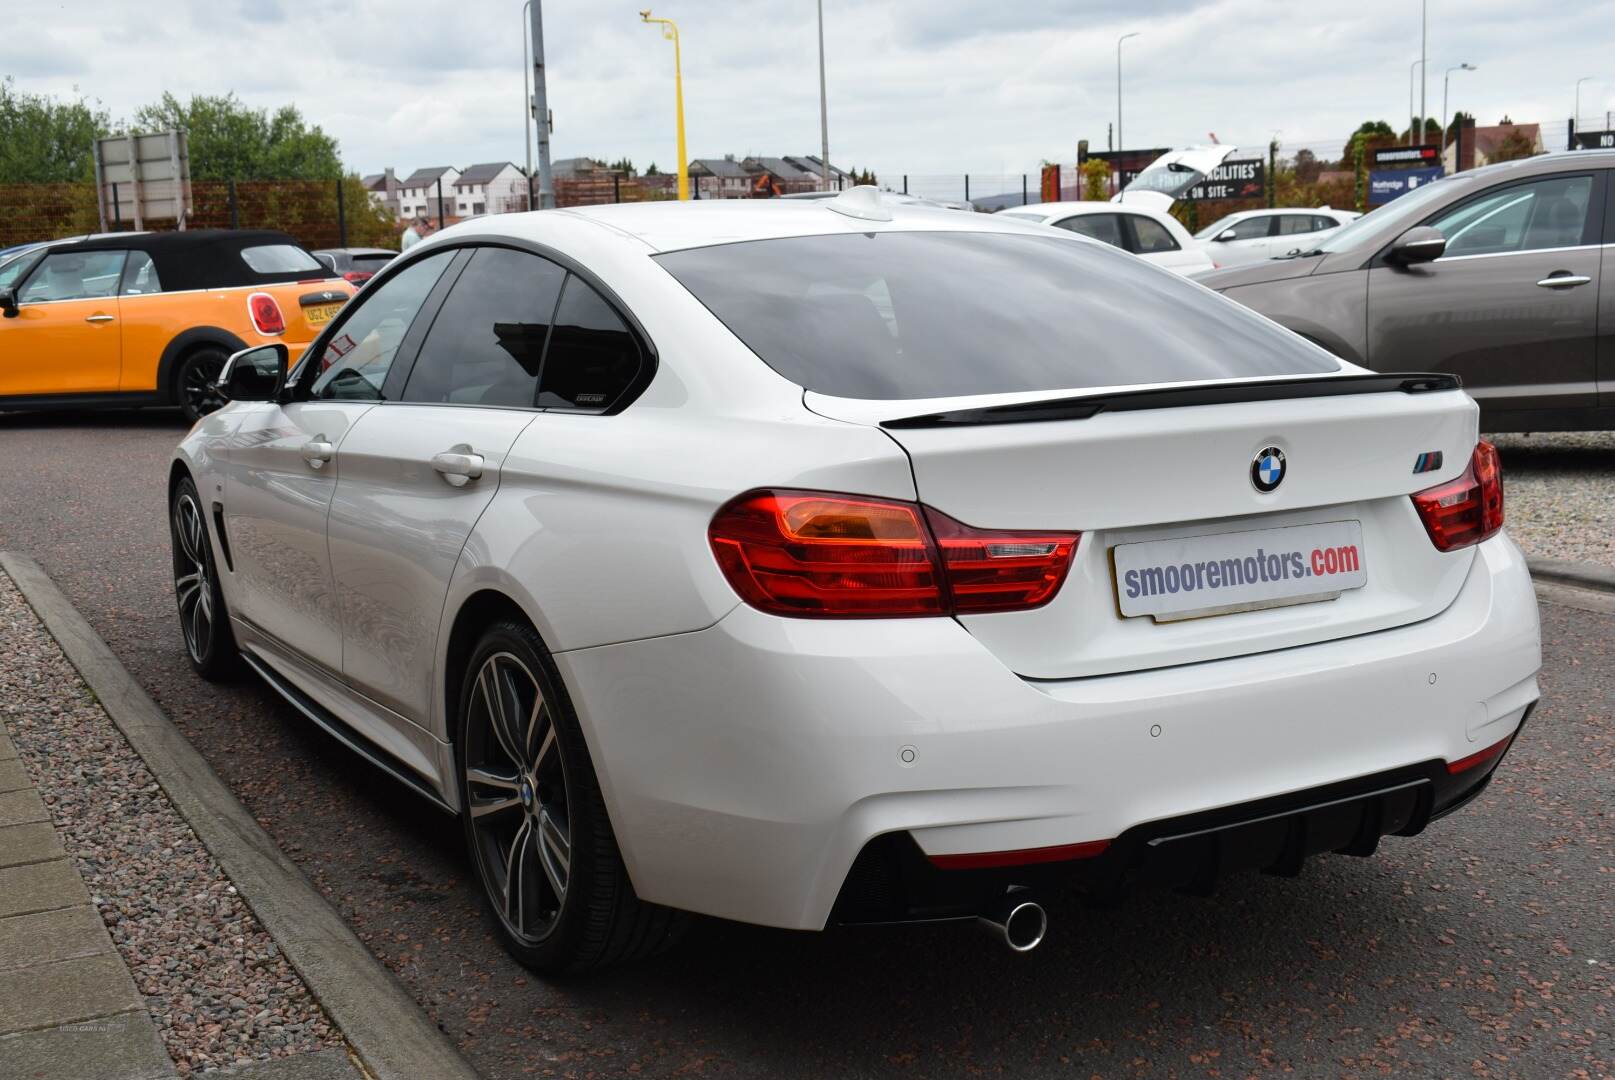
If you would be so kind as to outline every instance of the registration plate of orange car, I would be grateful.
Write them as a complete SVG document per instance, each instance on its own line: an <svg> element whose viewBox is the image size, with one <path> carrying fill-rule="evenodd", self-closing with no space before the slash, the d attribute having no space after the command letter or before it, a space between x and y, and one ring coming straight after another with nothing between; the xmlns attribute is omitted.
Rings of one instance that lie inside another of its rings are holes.
<svg viewBox="0 0 1615 1080"><path fill-rule="evenodd" d="M309 325L318 325L329 321L343 307L341 303L315 305L304 309L305 319Z"/></svg>

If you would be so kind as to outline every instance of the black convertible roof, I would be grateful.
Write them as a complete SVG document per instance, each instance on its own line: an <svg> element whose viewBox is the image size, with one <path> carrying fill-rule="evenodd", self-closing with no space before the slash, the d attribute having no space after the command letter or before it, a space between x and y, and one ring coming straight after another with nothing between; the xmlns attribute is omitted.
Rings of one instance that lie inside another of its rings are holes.
<svg viewBox="0 0 1615 1080"><path fill-rule="evenodd" d="M48 250L80 252L111 250L144 251L152 257L164 292L270 284L325 278L331 274L323 265L303 271L283 273L261 273L253 270L241 256L242 249L271 245L288 245L302 249L296 240L282 232L271 230L237 230L207 229L121 234L51 246Z"/></svg>

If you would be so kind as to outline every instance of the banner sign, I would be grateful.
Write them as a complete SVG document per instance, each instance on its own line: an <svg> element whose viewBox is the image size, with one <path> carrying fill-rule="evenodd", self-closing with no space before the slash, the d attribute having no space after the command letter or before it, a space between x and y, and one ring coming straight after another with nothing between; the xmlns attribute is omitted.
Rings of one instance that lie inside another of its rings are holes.
<svg viewBox="0 0 1615 1080"><path fill-rule="evenodd" d="M1440 166L1425 168L1403 168L1371 171L1369 177L1369 204L1375 206L1384 204L1414 189L1440 178L1444 173Z"/></svg>
<svg viewBox="0 0 1615 1080"><path fill-rule="evenodd" d="M1371 153L1371 164L1375 167L1394 165L1424 166L1439 165L1441 157L1440 147L1432 144L1414 146L1384 147L1374 149Z"/></svg>
<svg viewBox="0 0 1615 1080"><path fill-rule="evenodd" d="M1261 198L1265 190L1265 162L1260 159L1227 160L1209 172L1203 180L1178 197L1186 202L1199 202L1229 199Z"/></svg>
<svg viewBox="0 0 1615 1080"><path fill-rule="evenodd" d="M1576 148L1581 149L1615 148L1615 131L1590 131L1576 133Z"/></svg>

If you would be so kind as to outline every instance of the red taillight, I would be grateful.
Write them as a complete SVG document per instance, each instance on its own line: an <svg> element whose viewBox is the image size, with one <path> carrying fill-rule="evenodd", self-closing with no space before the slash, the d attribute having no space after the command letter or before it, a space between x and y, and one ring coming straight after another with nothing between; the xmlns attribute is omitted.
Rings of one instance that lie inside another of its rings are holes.
<svg viewBox="0 0 1615 1080"><path fill-rule="evenodd" d="M745 601L764 612L802 617L908 617L1020 610L1046 604L1060 588L1079 538L1077 533L1048 534L976 530L916 503L818 492L758 491L737 498L718 511L708 531L712 549L727 579Z"/></svg>
<svg viewBox="0 0 1615 1080"><path fill-rule="evenodd" d="M927 857L936 868L948 870L998 868L1067 861L1097 857L1104 854L1111 844L1107 839L1051 847L980 853L933 855Z"/></svg>
<svg viewBox="0 0 1615 1080"><path fill-rule="evenodd" d="M1463 475L1453 481L1416 493L1411 498L1436 549L1448 551L1479 543L1497 533L1504 525L1504 506L1500 459L1495 446L1483 440L1478 443Z"/></svg>
<svg viewBox="0 0 1615 1080"><path fill-rule="evenodd" d="M368 280L374 275L374 272L362 271L349 271L342 274L342 278L352 284L359 285Z"/></svg>
<svg viewBox="0 0 1615 1080"><path fill-rule="evenodd" d="M1020 532L973 529L927 506L924 510L940 552L955 612L965 614L1028 609L1047 603L1061 588L1080 535L1075 533Z"/></svg>
<svg viewBox="0 0 1615 1080"><path fill-rule="evenodd" d="M266 293L257 292L250 295L248 299L248 307L253 324L259 333L265 335L279 335L285 332L285 322L279 306L273 297Z"/></svg>
<svg viewBox="0 0 1615 1080"><path fill-rule="evenodd" d="M1515 736L1512 734L1506 738L1479 752L1447 764L1447 771L1452 775L1457 775L1488 763L1502 756L1510 746Z"/></svg>

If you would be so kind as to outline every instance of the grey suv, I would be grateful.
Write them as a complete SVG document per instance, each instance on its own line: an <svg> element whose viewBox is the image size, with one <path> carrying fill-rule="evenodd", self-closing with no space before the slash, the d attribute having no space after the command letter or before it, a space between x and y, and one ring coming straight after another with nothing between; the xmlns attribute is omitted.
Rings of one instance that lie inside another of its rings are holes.
<svg viewBox="0 0 1615 1080"><path fill-rule="evenodd" d="M1615 199L1609 196L1615 152L1575 150L1463 172L1420 187L1334 233L1301 255L1200 275L1197 279L1350 361L1381 371L1443 371L1457 374L1481 406L1483 431L1615 429L1615 261L1605 266L1606 246L1615 247Z"/></svg>

